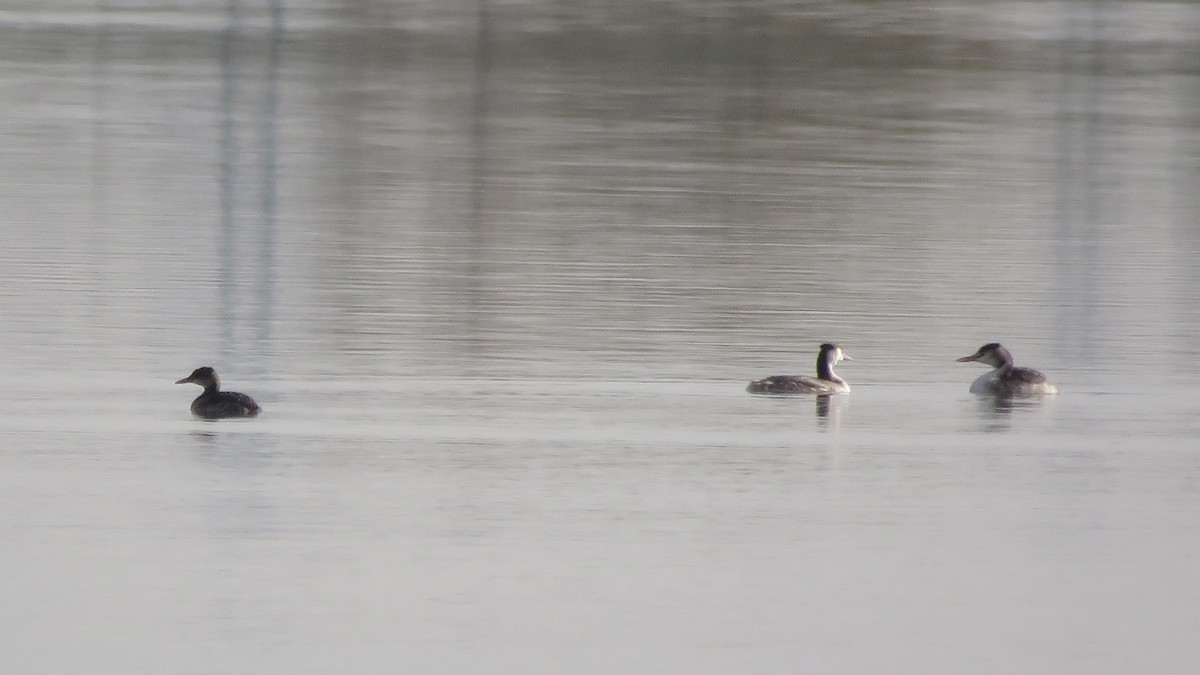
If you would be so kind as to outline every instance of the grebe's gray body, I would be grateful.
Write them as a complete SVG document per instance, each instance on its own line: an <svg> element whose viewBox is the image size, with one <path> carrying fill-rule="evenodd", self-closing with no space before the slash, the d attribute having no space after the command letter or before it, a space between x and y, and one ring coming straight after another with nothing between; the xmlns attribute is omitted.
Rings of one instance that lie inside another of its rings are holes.
<svg viewBox="0 0 1200 675"><path fill-rule="evenodd" d="M178 380L175 384L194 383L203 387L205 391L191 403L191 411L194 415L207 419L215 419L235 417L254 417L261 411L261 407L250 397L242 393L221 391L219 378L212 367L201 367L193 371L188 377Z"/></svg>
<svg viewBox="0 0 1200 675"><path fill-rule="evenodd" d="M831 343L825 343L820 346L820 350L817 360L817 377L783 375L779 375L752 382L747 386L747 391L754 394L812 394L823 395L847 393L851 390L849 384L833 372L833 366L842 360L853 360L843 352L839 345Z"/></svg>
<svg viewBox="0 0 1200 675"><path fill-rule="evenodd" d="M972 355L957 359L958 362L979 362L993 367L993 370L979 377L971 383L970 392L975 394L1002 397L1035 397L1053 395L1059 390L1040 372L1031 368L1015 367L1011 353L999 343L990 343L982 346Z"/></svg>

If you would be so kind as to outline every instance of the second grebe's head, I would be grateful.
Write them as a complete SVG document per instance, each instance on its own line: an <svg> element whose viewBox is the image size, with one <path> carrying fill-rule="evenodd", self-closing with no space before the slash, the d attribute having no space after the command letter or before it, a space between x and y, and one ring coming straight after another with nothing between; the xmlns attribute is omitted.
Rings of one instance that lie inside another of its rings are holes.
<svg viewBox="0 0 1200 675"><path fill-rule="evenodd" d="M833 365L843 360L852 361L853 359L846 354L839 345L832 343L823 343L820 347L820 354L823 360Z"/></svg>
<svg viewBox="0 0 1200 675"><path fill-rule="evenodd" d="M190 375L175 382L176 384L195 383L207 389L208 387L219 384L219 379L213 368L205 366L195 369Z"/></svg>
<svg viewBox="0 0 1200 675"><path fill-rule="evenodd" d="M1011 365L1013 361L1011 353L999 343L989 343L980 347L974 354L956 359L957 362L980 362L991 366L997 368L1007 365Z"/></svg>

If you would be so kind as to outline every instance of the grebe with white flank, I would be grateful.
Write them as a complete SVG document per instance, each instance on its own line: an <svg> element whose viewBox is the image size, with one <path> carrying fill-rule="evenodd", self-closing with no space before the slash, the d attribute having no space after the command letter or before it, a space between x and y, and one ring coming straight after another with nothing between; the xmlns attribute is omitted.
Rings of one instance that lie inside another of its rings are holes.
<svg viewBox="0 0 1200 675"><path fill-rule="evenodd" d="M989 343L982 346L972 355L957 359L957 362L979 362L993 367L993 370L977 378L970 386L970 393L1000 397L1036 397L1056 394L1058 390L1046 377L1043 373L1033 369L1014 366L1012 354L999 343Z"/></svg>
<svg viewBox="0 0 1200 675"><path fill-rule="evenodd" d="M241 393L220 391L220 379L212 367L201 367L194 370L188 377L178 380L175 384L193 383L201 386L205 389L191 404L191 412L196 416L207 419L215 419L235 417L254 417L261 411L261 407L250 397Z"/></svg>
<svg viewBox="0 0 1200 675"><path fill-rule="evenodd" d="M824 395L850 392L849 384L833 372L833 366L842 360L854 360L845 354L839 345L831 343L823 343L820 348L816 366L817 377L782 375L773 376L765 379L751 382L747 387L747 391L754 394L813 394Z"/></svg>

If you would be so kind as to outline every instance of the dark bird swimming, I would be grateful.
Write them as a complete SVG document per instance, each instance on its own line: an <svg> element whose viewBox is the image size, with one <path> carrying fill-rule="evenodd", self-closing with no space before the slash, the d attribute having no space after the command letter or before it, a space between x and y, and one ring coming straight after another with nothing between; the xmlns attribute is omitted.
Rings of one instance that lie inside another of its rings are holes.
<svg viewBox="0 0 1200 675"><path fill-rule="evenodd" d="M747 391L754 394L813 394L824 395L850 392L849 384L834 373L833 366L842 360L853 361L843 351L839 345L831 343L823 343L820 348L816 363L817 377L785 375L779 375L752 382L747 386Z"/></svg>
<svg viewBox="0 0 1200 675"><path fill-rule="evenodd" d="M1046 377L1043 373L1033 369L1015 366L1012 354L999 343L989 343L982 346L972 355L959 358L956 362L979 362L993 367L993 370L977 378L970 386L970 393L1008 398L1013 397L1032 397L1054 395L1058 390Z"/></svg>
<svg viewBox="0 0 1200 675"><path fill-rule="evenodd" d="M220 391L220 379L212 367L201 367L196 369L188 376L177 381L176 384L194 383L201 386L205 389L191 404L191 412L196 416L207 419L216 419L236 417L253 417L259 414L261 407L249 396L241 393Z"/></svg>

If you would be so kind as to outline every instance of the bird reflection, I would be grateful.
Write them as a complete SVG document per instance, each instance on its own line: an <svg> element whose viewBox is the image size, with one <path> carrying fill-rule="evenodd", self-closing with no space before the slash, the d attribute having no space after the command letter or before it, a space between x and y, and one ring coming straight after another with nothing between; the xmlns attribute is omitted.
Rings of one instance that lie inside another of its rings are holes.
<svg viewBox="0 0 1200 675"><path fill-rule="evenodd" d="M839 428L841 415L847 405L848 397L836 395L817 395L815 399L815 410L819 426L823 428Z"/></svg>
<svg viewBox="0 0 1200 675"><path fill-rule="evenodd" d="M1010 431L1013 427L1014 413L1018 410L1028 410L1040 407L1044 402L1040 399L1025 399L1008 396L982 396L976 398L976 409L980 416L984 431L993 432L999 432Z"/></svg>

